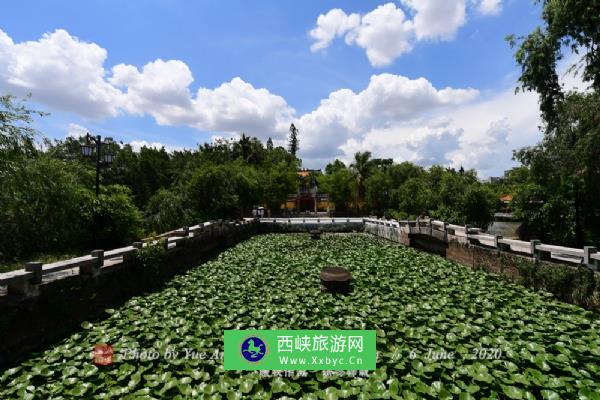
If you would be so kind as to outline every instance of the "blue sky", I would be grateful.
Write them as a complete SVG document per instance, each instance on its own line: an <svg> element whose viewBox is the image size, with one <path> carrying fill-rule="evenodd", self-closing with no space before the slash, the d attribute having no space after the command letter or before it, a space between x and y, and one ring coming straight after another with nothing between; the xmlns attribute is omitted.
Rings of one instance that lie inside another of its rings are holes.
<svg viewBox="0 0 600 400"><path fill-rule="evenodd" d="M134 1L63 1L43 2L24 0L4 4L0 19L0 91L21 95L31 92L36 106L52 113L37 124L47 136L58 138L88 130L137 144L165 144L168 148L193 147L198 143L245 132L283 144L291 121L299 127L301 154L305 166L318 167L337 157L347 161L355 151L370 150L377 156L413 161L425 166L435 163L479 169L481 176L497 175L511 166L511 149L539 141L537 100L531 95L513 96L518 69L504 37L509 33L526 34L539 24L539 7L526 0L406 0L388 3L371 1Z"/></svg>

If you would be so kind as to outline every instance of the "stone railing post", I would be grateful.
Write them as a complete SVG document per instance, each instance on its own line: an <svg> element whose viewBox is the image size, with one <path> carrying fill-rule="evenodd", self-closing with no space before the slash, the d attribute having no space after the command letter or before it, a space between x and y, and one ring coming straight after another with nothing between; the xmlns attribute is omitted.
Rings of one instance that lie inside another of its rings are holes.
<svg viewBox="0 0 600 400"><path fill-rule="evenodd" d="M500 245L499 240L503 238L502 237L501 235L495 235L494 238L494 247L498 250Z"/></svg>
<svg viewBox="0 0 600 400"><path fill-rule="evenodd" d="M39 295L39 285L42 280L42 262L28 262L25 266L25 270L32 273L32 277L22 277L21 279L13 280L7 284L7 292L10 294L14 294L20 296L31 297Z"/></svg>
<svg viewBox="0 0 600 400"><path fill-rule="evenodd" d="M597 248L592 246L585 246L584 249L584 254L583 263L591 269L595 271L599 270L598 269L598 264L597 260L591 258L591 255L597 252Z"/></svg>
<svg viewBox="0 0 600 400"><path fill-rule="evenodd" d="M446 222L443 223L444 237L444 241L446 242L450 241L448 239L448 223Z"/></svg>
<svg viewBox="0 0 600 400"><path fill-rule="evenodd" d="M99 275L100 270L104 263L104 250L97 249L91 252L92 257L96 258L95 262L87 265L83 265L79 267L80 276L83 278L93 278Z"/></svg>
<svg viewBox="0 0 600 400"><path fill-rule="evenodd" d="M130 261L136 258L137 252L141 249L143 248L143 242L139 241L137 241L132 243L132 247L137 250L134 252L127 253L123 255L123 261L126 262Z"/></svg>
<svg viewBox="0 0 600 400"><path fill-rule="evenodd" d="M184 226L182 229L184 234L184 238L185 237L189 236L189 228L188 226Z"/></svg>
<svg viewBox="0 0 600 400"><path fill-rule="evenodd" d="M540 245L542 241L538 240L531 240L530 243L530 251L532 255L533 260L537 262L539 262L542 258L540 250L536 250L536 246Z"/></svg>
<svg viewBox="0 0 600 400"><path fill-rule="evenodd" d="M36 284L40 284L42 281L42 265L44 265L40 262L27 262L25 266L25 270L33 273L33 277L31 281L31 283Z"/></svg>
<svg viewBox="0 0 600 400"><path fill-rule="evenodd" d="M467 224L466 223L464 228L465 230L465 235L466 243L471 244L471 242L469 238L469 231L471 227L471 225Z"/></svg>

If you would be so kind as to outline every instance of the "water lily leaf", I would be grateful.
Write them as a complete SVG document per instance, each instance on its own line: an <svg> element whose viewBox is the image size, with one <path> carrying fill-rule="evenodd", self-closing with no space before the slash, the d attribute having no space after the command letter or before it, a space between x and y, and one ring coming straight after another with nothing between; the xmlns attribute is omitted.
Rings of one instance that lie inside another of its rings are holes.
<svg viewBox="0 0 600 400"><path fill-rule="evenodd" d="M502 388L503 392L508 398L513 399L523 399L525 394L525 392L517 387L513 386L503 386Z"/></svg>
<svg viewBox="0 0 600 400"><path fill-rule="evenodd" d="M360 234L324 235L320 241L313 241L308 234L264 234L244 241L184 274L174 277L154 292L134 297L122 306L107 310L103 318L83 322L80 329L60 342L29 357L0 376L0 398L25 398L35 393L35 398L160 398L183 399L191 398L312 399L425 398L494 399L547 397L598 399L600 366L600 323L594 314L459 265L439 257ZM260 378L258 372L241 373L225 371L221 358L186 357L186 349L208 354L223 348L223 329L377 329L378 370L369 372L369 378L344 376L325 377L319 372L310 372L308 377ZM353 292L347 296L326 295L320 291L318 273L326 265L342 265L351 270L354 280ZM117 356L112 365L97 367L90 360L91 347L98 343L111 344L119 356L127 348L161 353L157 359L125 359ZM427 358L428 350L452 352L455 358ZM178 357L168 359L163 355L168 348L180 352ZM475 358L474 349L482 349ZM497 347L502 354L492 354Z"/></svg>
<svg viewBox="0 0 600 400"><path fill-rule="evenodd" d="M333 387L329 387L325 389L323 397L324 400L337 400L339 397L337 389Z"/></svg>
<svg viewBox="0 0 600 400"><path fill-rule="evenodd" d="M559 394L551 390L543 390L541 391L542 397L546 400L558 400L561 398Z"/></svg>

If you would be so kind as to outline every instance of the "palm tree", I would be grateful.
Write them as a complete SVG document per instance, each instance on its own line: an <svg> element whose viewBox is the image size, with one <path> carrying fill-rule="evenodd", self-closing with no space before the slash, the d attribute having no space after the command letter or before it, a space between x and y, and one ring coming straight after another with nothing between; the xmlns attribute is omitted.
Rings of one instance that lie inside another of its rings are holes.
<svg viewBox="0 0 600 400"><path fill-rule="evenodd" d="M367 151L363 152L358 152L355 154L354 161L350 166L354 173L356 180L355 206L357 214L359 213L359 200L361 196L364 192L364 183L368 176L370 172L371 166L371 152Z"/></svg>

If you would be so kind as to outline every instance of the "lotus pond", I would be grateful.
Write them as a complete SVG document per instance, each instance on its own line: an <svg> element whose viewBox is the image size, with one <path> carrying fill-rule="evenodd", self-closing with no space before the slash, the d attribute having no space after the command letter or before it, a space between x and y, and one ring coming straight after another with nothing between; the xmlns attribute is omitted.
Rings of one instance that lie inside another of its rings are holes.
<svg viewBox="0 0 600 400"><path fill-rule="evenodd" d="M0 398L126 398L222 398L233 399L304 398L308 399L369 398L456 398L460 399L485 398L565 398L600 399L600 320L597 315L552 299L550 295L531 291L432 255L384 242L364 234L325 234L321 240L311 240L308 234L259 235L220 254L217 258L169 281L160 291L133 298L118 309L108 310L105 319L83 322L80 330L53 347L35 354L17 366L5 371L0 379ZM367 376L330 376L321 372L308 372L307 376L261 377L258 372L225 372L214 350L222 349L223 329L377 329L378 368ZM116 352L153 349L162 355L166 350L206 352L209 357L137 358L117 357L112 365L96 367L91 361L91 350L96 343L110 343ZM341 265L353 272L354 291L349 296L322 294L319 287L319 269L331 265Z"/></svg>

